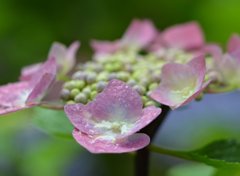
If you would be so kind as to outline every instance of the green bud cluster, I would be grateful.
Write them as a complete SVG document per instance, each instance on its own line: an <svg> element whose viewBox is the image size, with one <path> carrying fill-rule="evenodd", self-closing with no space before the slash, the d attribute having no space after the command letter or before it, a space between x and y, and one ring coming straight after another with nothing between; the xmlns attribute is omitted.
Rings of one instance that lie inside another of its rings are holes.
<svg viewBox="0 0 240 176"><path fill-rule="evenodd" d="M141 55L137 53L133 52L129 53L119 52L117 53L100 58L78 65L76 72L72 75L72 79L64 84L61 95L62 99L68 104L76 103L80 103L85 104L93 100L96 96L99 93L105 88L109 81L113 79L117 79L121 80L125 82L138 92L142 99L144 106L151 106L149 105L161 106L149 97L150 92L155 89L156 89L160 82L161 69L164 64L165 63L155 56L150 54L145 55Z"/></svg>

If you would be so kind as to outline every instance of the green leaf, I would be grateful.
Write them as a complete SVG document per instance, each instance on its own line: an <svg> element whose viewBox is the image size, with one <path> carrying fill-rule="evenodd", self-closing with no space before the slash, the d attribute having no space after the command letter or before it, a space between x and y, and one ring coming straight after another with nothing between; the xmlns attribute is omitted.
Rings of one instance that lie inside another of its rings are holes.
<svg viewBox="0 0 240 176"><path fill-rule="evenodd" d="M216 176L239 176L240 174L240 170L238 169L231 169L233 168L229 169L223 168L225 169L220 169L213 175Z"/></svg>
<svg viewBox="0 0 240 176"><path fill-rule="evenodd" d="M166 175L169 176L212 176L216 173L216 169L212 167L203 164L193 163L186 163L182 164L179 164L173 167L168 170Z"/></svg>
<svg viewBox="0 0 240 176"><path fill-rule="evenodd" d="M217 167L223 168L240 168L240 142L235 140L219 140L221 141L216 141L205 146L199 149L192 151L177 151L160 148L155 146L151 146L151 150L158 153L165 154L185 159L193 161L201 162L203 163Z"/></svg>
<svg viewBox="0 0 240 176"><path fill-rule="evenodd" d="M33 120L34 124L45 132L52 135L70 138L72 138L72 133L73 127L63 111L57 110L53 110L42 108L34 108L33 113Z"/></svg>

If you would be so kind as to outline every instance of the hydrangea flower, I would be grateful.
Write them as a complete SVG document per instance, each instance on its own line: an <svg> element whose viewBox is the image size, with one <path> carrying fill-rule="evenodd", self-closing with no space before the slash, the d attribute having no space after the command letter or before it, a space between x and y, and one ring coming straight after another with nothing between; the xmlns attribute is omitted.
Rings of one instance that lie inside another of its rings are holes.
<svg viewBox="0 0 240 176"><path fill-rule="evenodd" d="M150 140L146 134L136 133L152 121L161 113L161 109L154 106L150 106L143 109L143 106L140 95L128 85L121 81L117 80L111 80L104 90L99 94L96 97L93 101L85 105L81 104L73 104L65 106L65 112L74 126L73 136L78 143L93 153L121 153L134 151L144 147L149 144Z"/></svg>
<svg viewBox="0 0 240 176"><path fill-rule="evenodd" d="M205 42L204 41L203 33L198 23L194 22L189 22L187 23L173 26L161 32L155 40L153 44L152 49L156 50L164 48L176 48L186 50L190 50L197 49L203 47Z"/></svg>
<svg viewBox="0 0 240 176"><path fill-rule="evenodd" d="M206 70L205 64L205 60L203 56L200 56L193 59L187 64L169 63L163 66L162 71L161 77L161 81L159 87L151 92L150 96L155 100L161 103L169 106L174 109L186 104L191 101L199 95L208 84L210 82L204 83L205 74Z"/></svg>
<svg viewBox="0 0 240 176"><path fill-rule="evenodd" d="M38 71L34 73L28 81L22 81L5 85L0 87L0 115L5 114L23 109L38 105L48 89L55 79L57 67L56 66L56 62L55 58L51 57L44 63L39 67Z"/></svg>
<svg viewBox="0 0 240 176"><path fill-rule="evenodd" d="M213 56L214 60L212 68L216 73L217 74L216 79L217 79L214 86L214 83L211 88L211 92L223 92L232 90L240 88L240 76L239 78L240 72L240 37L236 35L233 35L229 40L227 47L227 52L223 54L221 48L215 49L215 52L211 53Z"/></svg>
<svg viewBox="0 0 240 176"><path fill-rule="evenodd" d="M202 50L205 45L204 37L201 28L198 23L194 22L187 22L189 23L180 24L170 27L166 29L162 32L160 32L153 42L149 47L149 50L153 52L158 56L166 60L173 61L181 63L185 63L189 61L193 56L197 56L202 53Z"/></svg>
<svg viewBox="0 0 240 176"><path fill-rule="evenodd" d="M76 62L76 53L80 45L81 44L77 41L68 46L70 47L68 48L62 44L57 42L53 43L49 52L48 57L49 58L53 57L56 58L57 66L57 75L61 77L69 73L73 68ZM25 81L27 81L31 79L32 75L33 75L37 72L39 72L39 70L41 67L42 63L39 63L24 67L22 70L20 80Z"/></svg>
<svg viewBox="0 0 240 176"><path fill-rule="evenodd" d="M151 43L154 39L156 37L157 31L154 26L152 22L148 20L133 20L132 22L125 33L121 39L112 42L106 41L101 41L93 40L91 44L96 54L110 54L120 50L129 49L134 49L138 50L142 49Z"/></svg>

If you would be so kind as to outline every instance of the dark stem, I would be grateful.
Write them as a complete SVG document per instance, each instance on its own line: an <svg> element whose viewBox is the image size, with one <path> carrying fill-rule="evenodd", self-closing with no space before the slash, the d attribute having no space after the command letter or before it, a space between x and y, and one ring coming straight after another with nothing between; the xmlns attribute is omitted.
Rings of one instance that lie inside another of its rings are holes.
<svg viewBox="0 0 240 176"><path fill-rule="evenodd" d="M149 163L150 151L148 147L146 147L142 149L137 151L136 153L135 160L135 176L148 176L149 172ZM141 132L147 134L150 138L152 142L158 129L164 121L166 118L170 110L171 109L167 106L163 105L161 106L162 110L162 113L152 122L147 126L141 130Z"/></svg>

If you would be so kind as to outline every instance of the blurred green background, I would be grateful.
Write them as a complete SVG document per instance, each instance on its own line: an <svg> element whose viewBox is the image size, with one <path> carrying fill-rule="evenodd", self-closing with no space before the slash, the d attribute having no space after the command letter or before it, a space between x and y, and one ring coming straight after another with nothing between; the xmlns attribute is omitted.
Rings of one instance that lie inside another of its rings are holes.
<svg viewBox="0 0 240 176"><path fill-rule="evenodd" d="M124 0L120 1L106 0L90 0L86 1L78 0L67 1L59 0L43 0L39 1L27 0L0 0L0 84L17 81L22 66L45 60L52 42L59 41L69 45L74 40L79 40L83 43L77 56L89 58L91 51L88 42L92 39L99 39L112 40L120 37L133 18L147 18L152 20L160 30L174 24L195 20L199 22L205 33L207 42L216 42L224 46L229 37L233 33L240 32L240 0L201 0L197 1L189 0ZM32 121L33 117L32 110L16 113L0 118L0 176L74 176L83 176L132 175L133 157L129 155L93 155L88 153L71 139L51 136L43 132L38 128L34 126ZM239 138L240 131L238 126L240 122L239 115L239 92L233 94L207 97L205 101L191 105L192 110L187 109L177 111L167 120L155 143L168 147L182 149L194 148L215 139L226 137ZM164 172L166 176L196 176L197 172L201 176L208 176L212 175L219 176L227 171L217 171L213 168L186 162L168 157L152 155L151 176L159 176L160 171ZM238 176L238 171L233 171L232 175Z"/></svg>

